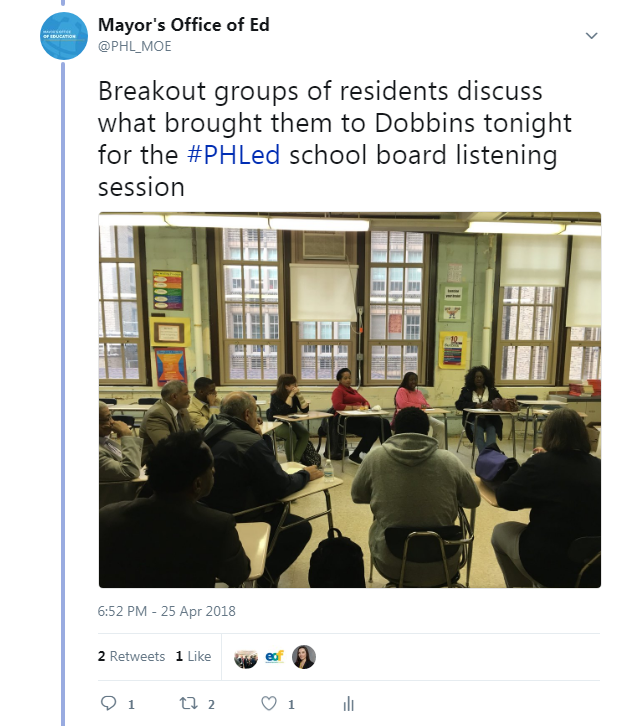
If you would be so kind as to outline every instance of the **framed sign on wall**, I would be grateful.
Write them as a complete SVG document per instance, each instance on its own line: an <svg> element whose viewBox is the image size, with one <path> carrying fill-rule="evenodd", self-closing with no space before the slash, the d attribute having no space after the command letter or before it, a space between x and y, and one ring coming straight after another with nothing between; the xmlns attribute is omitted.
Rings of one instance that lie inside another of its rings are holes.
<svg viewBox="0 0 640 726"><path fill-rule="evenodd" d="M440 322L454 321L459 322L466 322L467 310L467 294L468 292L466 283L456 284L444 283L440 285L440 291L438 307Z"/></svg>

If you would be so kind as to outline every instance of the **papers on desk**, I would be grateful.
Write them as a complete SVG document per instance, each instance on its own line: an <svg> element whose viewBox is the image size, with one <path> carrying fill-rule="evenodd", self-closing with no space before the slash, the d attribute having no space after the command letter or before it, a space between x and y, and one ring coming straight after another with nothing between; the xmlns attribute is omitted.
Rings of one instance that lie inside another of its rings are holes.
<svg viewBox="0 0 640 726"><path fill-rule="evenodd" d="M361 415L359 416L367 415L371 415L371 412L367 410L368 411L350 410L352 411L348 411L340 412L346 414L344 415L354 416Z"/></svg>
<svg viewBox="0 0 640 726"><path fill-rule="evenodd" d="M303 465L297 462L286 462L281 464L283 470L289 474L292 474L303 469L304 469Z"/></svg>

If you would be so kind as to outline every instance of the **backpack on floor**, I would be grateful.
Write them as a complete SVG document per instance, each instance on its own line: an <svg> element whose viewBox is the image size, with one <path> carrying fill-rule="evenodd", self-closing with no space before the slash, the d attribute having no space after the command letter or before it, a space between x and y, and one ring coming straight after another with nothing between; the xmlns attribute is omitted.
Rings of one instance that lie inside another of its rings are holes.
<svg viewBox="0 0 640 726"><path fill-rule="evenodd" d="M328 538L320 542L317 548L311 556L308 580L311 588L366 588L363 553L361 547L347 537L343 537L339 529L333 528L328 531Z"/></svg>
<svg viewBox="0 0 640 726"><path fill-rule="evenodd" d="M304 466L314 466L321 467L322 461L320 454L316 450L312 443L309 440L299 462Z"/></svg>

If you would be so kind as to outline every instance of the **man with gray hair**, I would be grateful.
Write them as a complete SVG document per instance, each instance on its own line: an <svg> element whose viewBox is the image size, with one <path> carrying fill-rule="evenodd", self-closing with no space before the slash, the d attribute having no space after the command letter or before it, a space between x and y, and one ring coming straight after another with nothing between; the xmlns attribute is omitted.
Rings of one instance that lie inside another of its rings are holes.
<svg viewBox="0 0 640 726"><path fill-rule="evenodd" d="M323 473L314 465L288 475L278 463L271 446L260 434L256 400L247 393L239 391L226 395L221 404L219 417L211 420L202 434L214 457L216 469L216 487L202 501L215 509L233 514L274 502L303 488L309 481L322 477ZM297 525L280 532L274 548L266 562L266 574L257 581L258 586L267 587L276 586L280 576L298 557L310 539L311 524L290 513L282 524L286 526ZM283 512L283 504L268 509L235 517L238 522L261 521L270 523L272 539Z"/></svg>
<svg viewBox="0 0 640 726"><path fill-rule="evenodd" d="M136 437L125 423L121 421L114 421L109 406L100 400L99 405L99 482L119 482L132 480L139 476L141 464L141 440ZM111 433L116 433L120 446L116 445L110 438Z"/></svg>
<svg viewBox="0 0 640 726"><path fill-rule="evenodd" d="M190 398L187 385L181 381L170 381L164 385L161 392L162 400L152 406L145 415L140 428L140 436L143 442L142 457L142 464L145 465L150 453L158 442L173 433L192 430L193 427L187 410L190 402Z"/></svg>

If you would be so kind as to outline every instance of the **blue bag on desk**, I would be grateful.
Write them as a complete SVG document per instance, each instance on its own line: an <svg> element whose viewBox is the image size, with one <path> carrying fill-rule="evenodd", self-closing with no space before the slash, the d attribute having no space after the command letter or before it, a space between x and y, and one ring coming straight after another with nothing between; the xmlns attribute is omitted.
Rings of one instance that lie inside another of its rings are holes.
<svg viewBox="0 0 640 726"><path fill-rule="evenodd" d="M504 482L519 468L519 464L515 458L506 456L499 448L496 444L490 444L480 453L476 462L475 471L476 475L485 481L497 484Z"/></svg>

